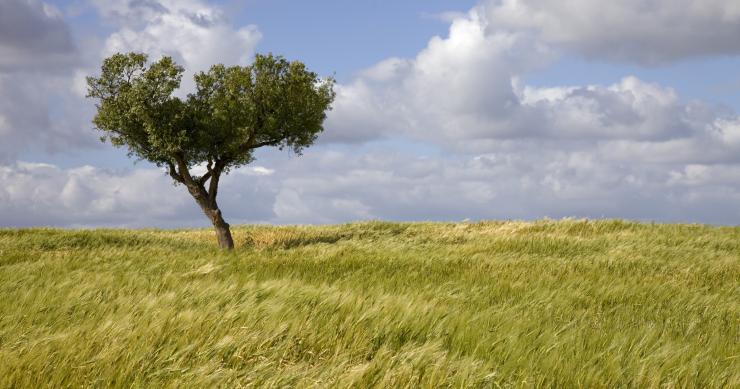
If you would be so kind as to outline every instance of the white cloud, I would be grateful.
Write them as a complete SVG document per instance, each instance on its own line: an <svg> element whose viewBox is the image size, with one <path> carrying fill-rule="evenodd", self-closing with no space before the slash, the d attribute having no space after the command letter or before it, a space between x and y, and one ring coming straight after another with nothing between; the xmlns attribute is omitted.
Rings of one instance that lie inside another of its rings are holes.
<svg viewBox="0 0 740 389"><path fill-rule="evenodd" d="M609 85L534 87L520 81L531 71L548 65L554 57L576 47L543 36L530 26L517 26L514 19L504 24L489 7L522 7L536 2L505 1L474 8L469 14L453 18L448 37L433 37L425 49L412 59L390 58L361 73L353 82L340 86L335 109L329 116L326 142L351 142L371 139L408 137L441 148L445 157L425 161L426 166L435 166L418 180L413 175L413 161L388 158L380 169L369 168L376 162L365 158L356 182L351 174L327 179L317 173L286 181L283 191L294 204L284 212L305 220L339 214L328 200L337 189L342 194L357 186L363 189L351 198L363 212L381 218L415 219L432 218L496 218L556 216L604 216L664 220L690 220L729 223L739 222L737 172L740 168L740 117L699 101L684 101L673 89L628 76ZM691 46L700 44L689 39L686 51L674 55L693 55ZM707 30L718 33L734 27L726 25ZM606 8L636 5L628 0ZM726 3L710 3L708 7L730 6ZM309 215L306 209L320 209L319 214ZM673 58L657 50L664 60ZM727 19L734 24L732 13Z"/></svg>
<svg viewBox="0 0 740 389"><path fill-rule="evenodd" d="M0 73L0 163L11 161L29 150L52 152L89 147L98 144L88 119L91 115L91 107L78 97L70 95L70 80L62 75L39 75L35 73L16 72L9 74Z"/></svg>
<svg viewBox="0 0 740 389"><path fill-rule="evenodd" d="M122 226L139 227L152 225L170 227L207 224L207 220L184 188L174 186L171 180L159 169L149 168L115 171L86 166L64 169L48 164L18 162L12 165L0 165L0 180L4 184L0 190L0 224L7 226L51 225L60 226ZM227 209L233 210L227 216L233 219L260 221L271 217L271 203L264 201L265 195L272 196L269 189L252 185L248 187L228 177L222 183L222 192L229 194L220 201Z"/></svg>
<svg viewBox="0 0 740 389"><path fill-rule="evenodd" d="M569 150L600 148L616 159L621 154L633 159L631 149L647 151L657 160L705 163L734 161L740 153L740 144L734 140L736 115L723 112L703 102L682 100L673 89L627 76L610 85L535 87L522 84L522 77L533 70L546 66L555 55L551 48L527 31L508 31L496 28L485 7L478 7L452 22L448 37L434 37L414 59L390 58L365 71L352 83L339 86L334 110L329 115L324 142L355 142L382 137L391 138L400 136L433 143L453 152L486 153L507 140L530 139L551 142L547 147Z"/></svg>
<svg viewBox="0 0 740 389"><path fill-rule="evenodd" d="M327 140L343 141L393 135L401 133L428 138L446 133L466 137L482 131L488 133L492 131L504 133L513 131L509 122L519 102L512 85L512 77L517 74L542 67L553 57L553 53L546 47L522 34L499 33L491 34L486 33L487 22L477 9L451 23L448 38L433 37L422 51L412 60L389 59L364 72L352 84L339 86L336 101L327 121Z"/></svg>
<svg viewBox="0 0 740 389"><path fill-rule="evenodd" d="M153 61L164 55L170 55L187 70L183 80L183 88L187 91L193 88L192 76L195 72L206 70L215 63L223 63L227 65L245 64L251 61L256 44L261 38L261 34L256 26L251 25L237 28L232 27L226 16L219 8L197 0L163 0L129 1L96 0L95 3L102 15L117 24L120 28L107 38L103 51L103 56L108 56L117 52L138 51L148 53Z"/></svg>
<svg viewBox="0 0 740 389"><path fill-rule="evenodd" d="M11 161L23 153L31 149L47 151L54 151L67 148L91 145L93 137L83 135L81 131L86 107L79 100L69 95L69 76L79 62L79 51L67 24L58 10L46 3L36 0L0 0L0 163Z"/></svg>
<svg viewBox="0 0 740 389"><path fill-rule="evenodd" d="M701 102L683 100L673 89L628 76L598 85L556 85L538 88L521 82L528 73L548 66L556 56L574 52L594 58L653 64L693 56L736 53L736 42L724 38L736 25L737 8L729 2L708 1L700 11L692 0L657 1L639 13L635 1L600 3L580 0L556 4L582 11L562 15L546 0L488 2L466 14L453 14L448 37L434 37L415 58L390 58L363 72L353 82L337 87L337 100L320 141L326 145L308 150L302 158L282 159L268 152L258 164L237 169L224 179L219 201L229 222L324 223L373 218L403 220L460 220L465 218L620 217L666 221L692 221L737 224L740 217L740 117ZM152 168L112 171L86 166L69 170L42 164L8 163L0 166L0 223L4 225L74 225L169 226L208 225L183 188L173 186L163 171ZM129 1L95 0L99 10L116 28L104 42L101 57L117 50L145 50L155 57L167 53L191 70L202 70L216 62L245 63L260 36L255 27L234 28L217 8L195 0ZM46 90L76 90L79 95L85 70L78 70L72 78L51 81L0 76L0 91L13 99L0 99L0 153L22 149L31 143L67 145L81 136L73 123L89 116L72 109L74 98L60 107L46 99ZM654 25L634 28L644 39L623 30L642 18L653 20ZM679 26L665 24L674 3L684 7L673 13ZM636 17L626 28L618 19L631 15ZM687 28L707 32L689 37ZM662 47L663 33L675 31ZM597 14L604 9L622 17ZM623 33L623 42L610 41ZM35 81L44 87L26 88ZM354 143L341 147L331 142ZM55 127L61 117L67 124ZM614 47L613 54L600 47Z"/></svg>
<svg viewBox="0 0 740 389"><path fill-rule="evenodd" d="M608 1L578 0L487 0L480 8L490 21L490 29L527 32L535 35L539 41L595 59L611 61L623 61L644 64L660 64L687 58L716 55L736 55L740 53L740 3L732 0L630 0Z"/></svg>
<svg viewBox="0 0 740 389"><path fill-rule="evenodd" d="M176 192L160 172L153 170L137 170L123 174L106 171L87 166L71 169L61 169L53 165L43 164L18 163L0 168L0 176L5 184L0 196L0 212L6 225L135 225L143 220L154 221L163 218L176 218L188 199Z"/></svg>
<svg viewBox="0 0 740 389"><path fill-rule="evenodd" d="M262 166L255 166L251 167L246 167L242 169L246 169L246 173L245 174L249 175L268 176L274 174L275 170L274 169L270 169Z"/></svg>
<svg viewBox="0 0 740 389"><path fill-rule="evenodd" d="M9 162L31 150L45 152L73 151L100 145L91 123L94 110L92 102L85 99L86 89L85 76L97 73L102 58L118 51L140 50L149 53L155 61L160 55L173 55L187 70L183 80L183 94L193 87L192 75L196 71L205 70L214 63L236 64L248 62L261 35L255 26L235 28L230 25L225 15L218 8L196 0L131 0L121 1L95 0L94 4L102 15L117 28L101 43L92 38L83 38L79 53L60 11L37 0L11 0L0 2L0 137L0 163Z"/></svg>
<svg viewBox="0 0 740 389"><path fill-rule="evenodd" d="M740 182L736 178L740 171L738 165L704 165L701 185L688 185L678 179L684 170L696 165L675 164L670 166L655 165L648 161L636 160L629 164L619 164L601 156L598 150L570 152L534 145L521 144L509 151L502 149L492 153L474 156L410 156L401 149L387 150L380 148L359 155L352 151L327 156L321 153L306 155L303 162L281 167L275 209L275 222L336 222L369 218L400 220L437 220L533 218L550 217L624 217L644 220L736 223L740 218Z"/></svg>
<svg viewBox="0 0 740 389"><path fill-rule="evenodd" d="M68 67L75 62L76 48L69 29L58 10L46 3L36 0L3 0L0 4L0 72L6 72L36 70L43 70L47 72L58 72Z"/></svg>
<svg viewBox="0 0 740 389"><path fill-rule="evenodd" d="M683 164L657 165L645 159L625 164L615 163L598 150L564 151L539 145L520 144L508 150L504 147L492 153L472 156L429 156L409 155L401 148L387 149L379 147L364 151L359 147L341 151L309 150L303 157L289 159L266 156L265 166L236 170L223 179L219 202L226 218L232 224L249 222L294 223L333 223L367 219L409 220L526 219L572 217L613 217L663 221L684 221L735 224L740 220L740 166L733 164ZM1 225L104 225L127 226L207 226L208 222L183 187L175 187L163 172L152 167L115 172L86 166L70 169L41 164L20 163L0 167L0 179L5 183L0 192ZM254 174L258 167L275 171L271 175Z"/></svg>

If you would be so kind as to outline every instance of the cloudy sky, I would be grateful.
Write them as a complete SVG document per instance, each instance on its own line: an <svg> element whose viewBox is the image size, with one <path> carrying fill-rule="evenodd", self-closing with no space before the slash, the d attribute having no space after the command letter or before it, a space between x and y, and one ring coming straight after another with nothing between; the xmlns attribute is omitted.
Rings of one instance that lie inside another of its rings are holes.
<svg viewBox="0 0 740 389"><path fill-rule="evenodd" d="M215 63L249 64L255 52L271 52L303 61L314 71L338 79L337 98L318 143L300 157L275 150L260 151L256 162L223 178L219 202L229 223L332 223L368 219L401 220L524 219L576 217L740 225L740 2L733 0L625 0L610 2L587 0L409 0L405 1L285 0L0 0L0 226L88 226L159 227L204 226L209 223L183 188L174 186L165 173L149 163L128 159L125 151L100 142L91 122L94 105L85 99L84 76L96 73L102 59L118 51L144 51L152 56L171 55L188 70L182 86L184 94L192 87L191 74Z"/></svg>

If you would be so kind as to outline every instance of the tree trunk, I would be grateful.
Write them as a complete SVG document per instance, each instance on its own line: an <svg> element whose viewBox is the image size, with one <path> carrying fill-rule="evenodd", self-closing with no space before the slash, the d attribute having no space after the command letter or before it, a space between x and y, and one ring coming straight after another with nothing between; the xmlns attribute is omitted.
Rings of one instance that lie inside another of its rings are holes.
<svg viewBox="0 0 740 389"><path fill-rule="evenodd" d="M187 187L190 192L206 216L207 216L214 226L219 246L223 249L228 250L232 250L234 247L234 243L230 231L230 225L223 219L222 214L215 200L216 199L211 200L204 188L193 185Z"/></svg>
<svg viewBox="0 0 740 389"><path fill-rule="evenodd" d="M208 174L196 180L191 176L183 156L181 155L175 158L179 167L179 171L175 171L174 163L170 163L170 174L175 180L184 184L192 196L212 223L215 229L216 235L220 248L227 250L234 250L234 244L229 225L223 218L216 201L219 179L225 165L224 161L217 161L212 170L210 160L208 164ZM210 179L208 192L203 183Z"/></svg>
<svg viewBox="0 0 740 389"><path fill-rule="evenodd" d="M232 236L230 232L230 228L229 224L225 222L219 209L204 209L204 211L211 221L214 226L219 246L223 249L228 250L234 250L234 244Z"/></svg>

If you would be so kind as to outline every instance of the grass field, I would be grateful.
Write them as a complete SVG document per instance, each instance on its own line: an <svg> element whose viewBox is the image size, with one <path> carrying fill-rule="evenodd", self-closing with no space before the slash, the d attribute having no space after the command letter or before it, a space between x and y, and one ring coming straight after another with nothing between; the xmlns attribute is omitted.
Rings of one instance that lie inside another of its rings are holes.
<svg viewBox="0 0 740 389"><path fill-rule="evenodd" d="M375 222L319 227L236 227L234 232L237 249L232 253L218 251L211 230L97 230L83 231L46 229L0 230L0 387L354 387L740 387L740 228L646 224L618 221L565 221L456 223L393 223Z"/></svg>

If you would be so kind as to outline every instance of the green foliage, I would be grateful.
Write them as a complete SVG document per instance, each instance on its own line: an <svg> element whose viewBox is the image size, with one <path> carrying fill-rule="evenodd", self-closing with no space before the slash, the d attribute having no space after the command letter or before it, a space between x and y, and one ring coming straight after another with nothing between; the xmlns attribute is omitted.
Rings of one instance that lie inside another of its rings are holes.
<svg viewBox="0 0 740 389"><path fill-rule="evenodd" d="M195 74L196 91L183 100L173 94L179 87L184 69L167 56L147 66L147 55L137 53L118 54L103 60L100 77L87 77L88 96L98 101L94 124L114 146L128 148L129 154L167 168L172 179L184 185L214 226L220 247L233 250L233 239L217 203L217 196L220 177L231 169L252 162L254 149L268 146L287 147L300 154L302 149L311 145L323 129L323 122L335 96L332 79L322 79L306 69L304 64L271 55L257 55L253 64L244 67L215 65L207 72ZM206 173L201 176L192 175L189 169L198 164L205 164Z"/></svg>
<svg viewBox="0 0 740 389"><path fill-rule="evenodd" d="M0 387L531 387L740 387L740 228L687 225L657 225L615 221L542 221L538 222L424 223L392 223L376 222L316 227L245 226L233 228L237 249L228 253L212 248L212 236L206 230L65 230L43 229L0 230Z"/></svg>
<svg viewBox="0 0 740 389"><path fill-rule="evenodd" d="M161 166L177 166L180 161L187 167L202 163L217 165L223 170L250 163L254 149L264 146L288 147L298 153L305 147L310 146L322 130L326 112L334 98L333 80L321 78L306 69L304 64L271 55L257 55L253 64L246 66L233 66L215 65L207 72L195 74L196 91L183 100L173 94L179 87L184 69L167 56L147 66L147 55L136 53L114 55L104 60L99 77L88 77L88 96L98 100L98 110L93 122L115 146L128 148L130 155L153 162Z"/></svg>

